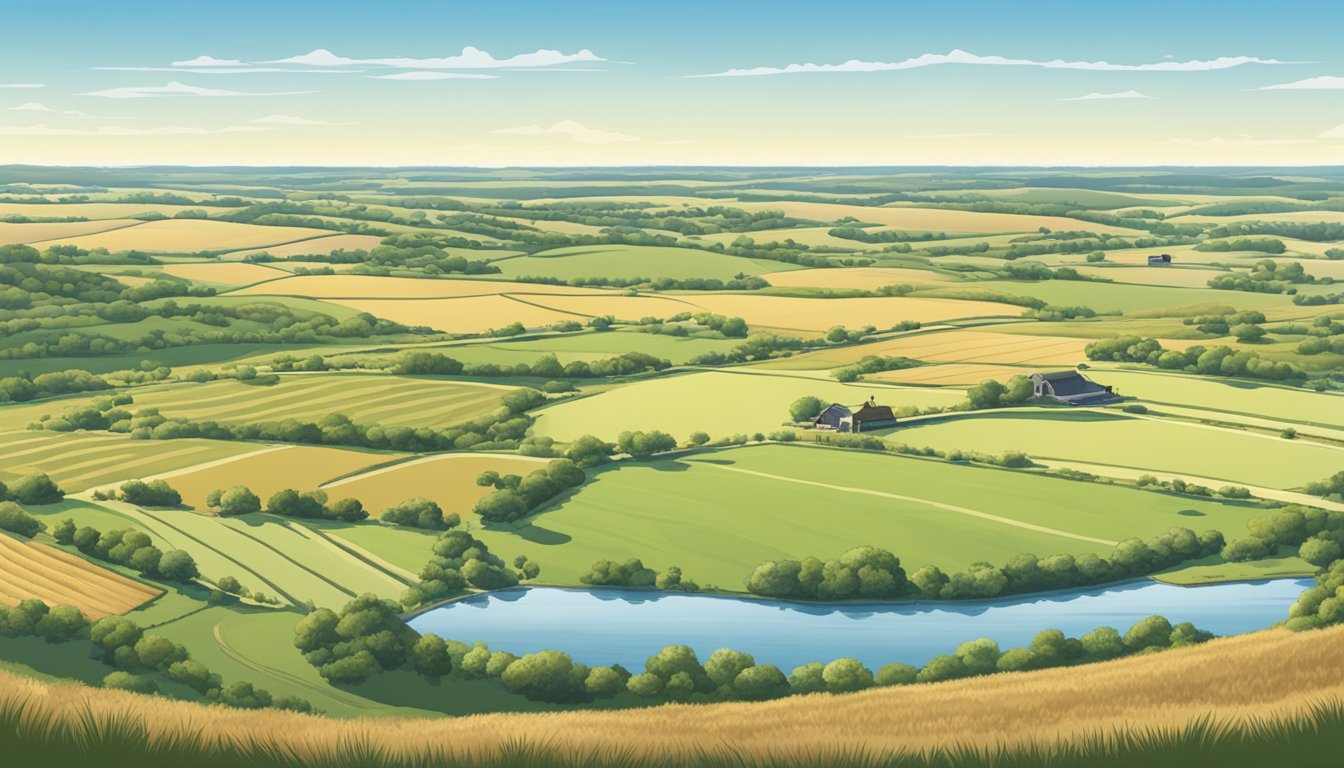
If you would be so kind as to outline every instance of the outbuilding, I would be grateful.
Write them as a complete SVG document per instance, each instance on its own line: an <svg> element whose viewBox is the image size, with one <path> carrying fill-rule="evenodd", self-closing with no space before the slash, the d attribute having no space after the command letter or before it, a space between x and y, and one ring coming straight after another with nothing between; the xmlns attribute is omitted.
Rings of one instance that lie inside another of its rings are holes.
<svg viewBox="0 0 1344 768"><path fill-rule="evenodd" d="M1121 398L1115 394L1110 386L1105 386L1094 382L1075 370L1031 374L1034 390L1034 396L1037 400L1050 401L1073 406L1085 406L1106 405L1121 402Z"/></svg>
<svg viewBox="0 0 1344 768"><path fill-rule="evenodd" d="M897 418L890 407L878 405L872 397L861 405L851 407L837 403L833 403L822 411L813 422L813 428L821 430L830 430L840 432L858 432L869 431L891 427L897 425Z"/></svg>

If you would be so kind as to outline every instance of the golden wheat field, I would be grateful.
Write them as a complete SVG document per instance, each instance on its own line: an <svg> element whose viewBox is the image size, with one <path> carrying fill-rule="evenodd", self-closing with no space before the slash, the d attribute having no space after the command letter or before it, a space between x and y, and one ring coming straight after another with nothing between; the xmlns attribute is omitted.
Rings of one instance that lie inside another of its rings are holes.
<svg viewBox="0 0 1344 768"><path fill-rule="evenodd" d="M138 223L133 226L123 227L80 236L52 235L61 239L48 241L46 245L74 245L84 249L105 248L114 252L133 250L152 252L181 252L220 251L265 246L326 236L329 231L302 227L267 226L197 219L171 219ZM112 222L97 222L105 225Z"/></svg>
<svg viewBox="0 0 1344 768"><path fill-rule="evenodd" d="M282 270L267 266L238 262L208 262L206 263L181 263L163 265L162 270L165 274L190 280L194 282L214 284L224 286L241 286L284 277L287 273Z"/></svg>
<svg viewBox="0 0 1344 768"><path fill-rule="evenodd" d="M337 757L342 744L361 742L392 754L415 755L435 746L478 756L495 755L506 742L543 743L559 754L575 756L610 751L638 757L704 753L760 756L839 753L852 754L856 744L871 752L967 745L1043 743L1109 730L1119 721L1131 728L1173 729L1206 715L1233 722L1301 715L1322 699L1344 695L1344 626L1304 633L1273 630L1215 640L1207 644L1087 666L1005 674L929 685L877 689L846 695L816 694L765 702L666 706L612 712L584 711L537 714L490 714L448 719L333 720L319 716L210 707L64 683L52 683L0 672L0 701L35 704L32 714L70 718L132 716L148 729L150 739L171 739L179 734L199 732L207 738L252 739L301 755Z"/></svg>
<svg viewBox="0 0 1344 768"><path fill-rule="evenodd" d="M339 234L283 244L233 252L228 255L230 259L243 257L248 255L264 253L283 259L313 255L327 255L336 250L370 250L380 244L383 238L373 235Z"/></svg>
<svg viewBox="0 0 1344 768"><path fill-rule="evenodd" d="M0 245L19 243L44 243L62 238L76 237L136 226L142 222L132 220L98 221L45 223L18 223L0 222Z"/></svg>
<svg viewBox="0 0 1344 768"><path fill-rule="evenodd" d="M1012 366L965 363L944 363L900 370L886 371L865 375L865 380L871 380L905 384L968 386L990 379L1005 381L1014 375L1031 373L1032 368L1017 368Z"/></svg>
<svg viewBox="0 0 1344 768"><path fill-rule="evenodd" d="M937 362L971 362L1034 365L1068 365L1087 360L1083 349L1091 340L1077 338L1032 336L969 330L954 330L903 337L858 349L869 354L896 355Z"/></svg>
<svg viewBox="0 0 1344 768"><path fill-rule="evenodd" d="M425 279L356 275L299 275L257 286L252 286L233 292L242 295L284 295L323 299L328 298L353 299L411 299L450 298L507 294L575 295L600 295L613 293L602 289L544 285L503 281L459 279Z"/></svg>
<svg viewBox="0 0 1344 768"><path fill-rule="evenodd" d="M371 513L377 515L382 509L414 497L426 497L436 502L447 512L456 512L465 519L471 516L471 506L490 489L476 485L475 478L484 471L493 470L503 474L516 474L524 476L544 466L548 460L505 454L448 454L422 458L372 470L330 482L321 487L333 498L349 496L360 499Z"/></svg>
<svg viewBox="0 0 1344 768"><path fill-rule="evenodd" d="M171 216L182 211L195 209L209 211L210 208L173 204L125 203L99 202L46 204L32 203L0 202L0 216L11 215L27 216L33 218L56 218L79 217L91 219L122 219L153 212ZM216 212L229 210L216 208Z"/></svg>
<svg viewBox="0 0 1344 768"><path fill-rule="evenodd" d="M207 494L213 490L224 489L237 485L247 486L264 502L277 491L288 488L304 491L315 490L324 483L372 466L404 458L404 454L366 452L346 449L314 446L278 446L263 448L247 454L165 473L157 476L168 481L181 495L184 503L198 509L204 509Z"/></svg>
<svg viewBox="0 0 1344 768"><path fill-rule="evenodd" d="M1268 213L1243 214L1227 216L1215 216L1195 214L1172 217L1174 223L1206 223L1223 224L1231 222L1261 221L1274 222L1314 223L1319 222L1337 223L1344 222L1344 211L1318 210L1314 211L1300 211Z"/></svg>
<svg viewBox="0 0 1344 768"><path fill-rule="evenodd" d="M78 557L38 543L21 541L0 532L0 604L14 605L25 599L39 599L51 606L63 604L78 607L90 620L127 612L159 595L159 590L90 563Z"/></svg>
<svg viewBox="0 0 1344 768"><path fill-rule="evenodd" d="M730 294L710 294L695 297L695 304L708 311L729 316L740 316L751 326L824 332L834 325L856 328L872 325L880 329L891 327L903 321L930 323L963 318L1020 315L1022 308L996 303L948 299L896 297L821 299Z"/></svg>
<svg viewBox="0 0 1344 768"><path fill-rule="evenodd" d="M1035 232L1041 227L1062 231L1082 231L1117 234L1136 234L1134 230L1061 217L966 211L947 209L888 206L876 207L841 204L788 201L736 202L734 206L751 211L778 210L789 216L830 222L851 216L861 222L880 225L877 230L896 229L966 233L1022 233Z"/></svg>
<svg viewBox="0 0 1344 768"><path fill-rule="evenodd" d="M922 285L940 285L956 282L955 278L928 270L904 268L869 267L865 268L827 268L776 272L761 276L773 286L782 287L809 287L841 289L875 290L883 286L903 284Z"/></svg>

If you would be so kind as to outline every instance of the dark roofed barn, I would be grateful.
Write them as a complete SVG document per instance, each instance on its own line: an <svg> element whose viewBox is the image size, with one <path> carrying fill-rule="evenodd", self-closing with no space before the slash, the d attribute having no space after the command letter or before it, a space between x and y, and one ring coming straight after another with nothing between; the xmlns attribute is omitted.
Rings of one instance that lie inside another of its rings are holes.
<svg viewBox="0 0 1344 768"><path fill-rule="evenodd" d="M1114 394L1111 387L1098 384L1074 370L1031 374L1031 378L1034 386L1034 397L1043 400L1049 400L1072 406L1106 405L1120 402L1121 398Z"/></svg>
<svg viewBox="0 0 1344 768"><path fill-rule="evenodd" d="M835 403L823 410L812 423L815 429L832 430L839 432L863 432L895 426L898 420L890 407L877 405L874 397L865 403L852 408L841 404Z"/></svg>

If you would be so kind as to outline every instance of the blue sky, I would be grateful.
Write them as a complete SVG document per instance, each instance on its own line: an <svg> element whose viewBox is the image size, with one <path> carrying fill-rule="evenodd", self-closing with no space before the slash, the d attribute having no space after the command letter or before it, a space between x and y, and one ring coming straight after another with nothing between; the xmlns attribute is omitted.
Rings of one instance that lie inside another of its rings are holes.
<svg viewBox="0 0 1344 768"><path fill-rule="evenodd" d="M79 2L61 2L59 13L35 3L7 9L0 35L0 162L115 165L149 163L226 164L546 165L717 164L1314 164L1344 162L1344 56L1336 41L1344 22L1344 2L955 2L511 2L233 2L202 7L169 2Z"/></svg>

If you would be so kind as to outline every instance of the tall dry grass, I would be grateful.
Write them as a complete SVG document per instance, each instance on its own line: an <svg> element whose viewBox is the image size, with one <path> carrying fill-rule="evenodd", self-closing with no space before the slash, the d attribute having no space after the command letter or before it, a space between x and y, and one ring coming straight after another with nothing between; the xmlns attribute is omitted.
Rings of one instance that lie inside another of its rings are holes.
<svg viewBox="0 0 1344 768"><path fill-rule="evenodd" d="M0 533L0 603L13 605L25 599L36 598L50 605L71 605L78 608L91 619L124 613L159 595L160 590L125 577L65 552L39 544L21 541Z"/></svg>
<svg viewBox="0 0 1344 768"><path fill-rule="evenodd" d="M269 711L232 710L39 681L0 672L0 711L22 710L35 723L135 721L146 744L176 743L187 737L227 742L241 739L312 760L334 760L348 744L360 744L386 757L415 761L427 754L490 757L519 744L545 745L547 754L575 758L603 753L639 760L678 755L795 762L801 756L907 753L944 749L1038 749L1042 744L1079 743L1113 732L1169 734L1193 723L1215 722L1253 730L1312 717L1313 708L1323 701L1344 702L1344 627L1303 633L1275 630L1213 641L1205 645L1081 667L999 675L942 684L883 689L842 696L820 694L760 703L664 706L637 710L484 715L447 719L335 719Z"/></svg>

